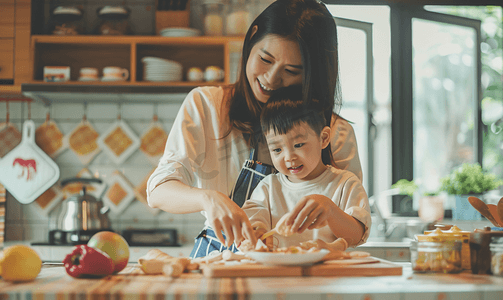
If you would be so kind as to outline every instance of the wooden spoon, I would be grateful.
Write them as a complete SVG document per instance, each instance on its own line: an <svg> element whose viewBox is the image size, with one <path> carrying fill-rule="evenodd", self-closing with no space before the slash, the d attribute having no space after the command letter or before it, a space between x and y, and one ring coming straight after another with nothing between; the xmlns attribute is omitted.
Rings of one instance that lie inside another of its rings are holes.
<svg viewBox="0 0 503 300"><path fill-rule="evenodd" d="M497 208L498 214L500 219L503 220L503 196L499 201L497 206L498 210Z"/></svg>
<svg viewBox="0 0 503 300"><path fill-rule="evenodd" d="M476 197L471 196L467 198L469 199L468 200L473 207L478 211L485 217L495 226L499 227L499 225L490 212L488 207L483 201Z"/></svg>
<svg viewBox="0 0 503 300"><path fill-rule="evenodd" d="M487 204L488 207L491 214L499 225L499 227L503 227L503 223L498 213L498 206L494 204Z"/></svg>

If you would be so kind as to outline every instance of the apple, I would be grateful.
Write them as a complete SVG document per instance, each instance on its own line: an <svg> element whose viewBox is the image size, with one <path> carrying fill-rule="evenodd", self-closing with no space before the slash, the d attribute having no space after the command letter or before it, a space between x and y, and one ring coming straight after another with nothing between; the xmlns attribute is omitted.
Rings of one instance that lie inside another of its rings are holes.
<svg viewBox="0 0 503 300"><path fill-rule="evenodd" d="M118 273L125 268L129 260L129 246L126 240L120 235L116 233L108 231L102 231L93 235L89 241L87 245L90 247L95 248L107 253L113 261L114 265L114 273Z"/></svg>

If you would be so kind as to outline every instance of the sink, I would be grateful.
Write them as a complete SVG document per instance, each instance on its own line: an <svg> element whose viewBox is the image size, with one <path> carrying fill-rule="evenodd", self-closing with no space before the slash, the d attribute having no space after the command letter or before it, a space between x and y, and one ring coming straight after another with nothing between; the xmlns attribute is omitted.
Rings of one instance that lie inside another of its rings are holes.
<svg viewBox="0 0 503 300"><path fill-rule="evenodd" d="M366 243L355 248L349 248L348 251L362 251L370 253L371 256L391 261L400 262L410 262L410 241L413 239L407 238L396 238L374 237L369 237Z"/></svg>
<svg viewBox="0 0 503 300"><path fill-rule="evenodd" d="M405 237L394 237L390 238L382 237L369 237L366 243L361 246L364 247L383 247L387 248L396 247L409 247L410 243L413 239Z"/></svg>

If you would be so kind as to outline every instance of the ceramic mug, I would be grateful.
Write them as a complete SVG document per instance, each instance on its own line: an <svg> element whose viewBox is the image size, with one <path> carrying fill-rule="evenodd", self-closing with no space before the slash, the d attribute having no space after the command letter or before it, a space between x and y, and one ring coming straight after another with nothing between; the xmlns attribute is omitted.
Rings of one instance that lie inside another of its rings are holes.
<svg viewBox="0 0 503 300"><path fill-rule="evenodd" d="M103 78L109 79L124 80L128 79L129 75L129 71L126 69L118 67L109 66L104 68L103 69Z"/></svg>
<svg viewBox="0 0 503 300"><path fill-rule="evenodd" d="M220 68L216 66L209 66L205 69L204 76L205 81L222 81L224 78L224 71Z"/></svg>
<svg viewBox="0 0 503 300"><path fill-rule="evenodd" d="M204 73L200 68L196 67L193 67L189 69L187 73L187 80L190 81L203 81L204 77Z"/></svg>
<svg viewBox="0 0 503 300"><path fill-rule="evenodd" d="M80 69L80 76L79 80L84 80L82 81L89 80L98 80L98 69L96 68L85 67Z"/></svg>

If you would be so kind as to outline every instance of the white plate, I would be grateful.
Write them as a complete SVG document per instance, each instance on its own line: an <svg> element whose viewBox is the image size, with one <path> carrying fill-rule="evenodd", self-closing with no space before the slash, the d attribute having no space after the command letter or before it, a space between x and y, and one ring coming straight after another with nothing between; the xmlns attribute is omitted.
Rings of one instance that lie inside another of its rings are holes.
<svg viewBox="0 0 503 300"><path fill-rule="evenodd" d="M160 34L161 36L170 37L176 37L193 36L197 36L201 35L201 33L198 29L190 28L178 27L174 27L172 28L168 28L162 29L160 30Z"/></svg>
<svg viewBox="0 0 503 300"><path fill-rule="evenodd" d="M100 79L96 78L79 78L78 81L97 81Z"/></svg>
<svg viewBox="0 0 503 300"><path fill-rule="evenodd" d="M325 255L329 253L329 251L325 249L321 249L319 252L301 253L303 254L297 253L298 254L282 253L260 252L247 252L246 255L258 262L268 265L309 265L313 264L322 260Z"/></svg>
<svg viewBox="0 0 503 300"><path fill-rule="evenodd" d="M166 59L154 57L150 57L146 56L148 57L144 57L140 60L144 63L162 64L176 66L182 66L180 63L175 61Z"/></svg>
<svg viewBox="0 0 503 300"><path fill-rule="evenodd" d="M120 81L126 81L125 79L121 78L115 78L109 77L111 78L103 77L102 76L101 81L105 82Z"/></svg>

